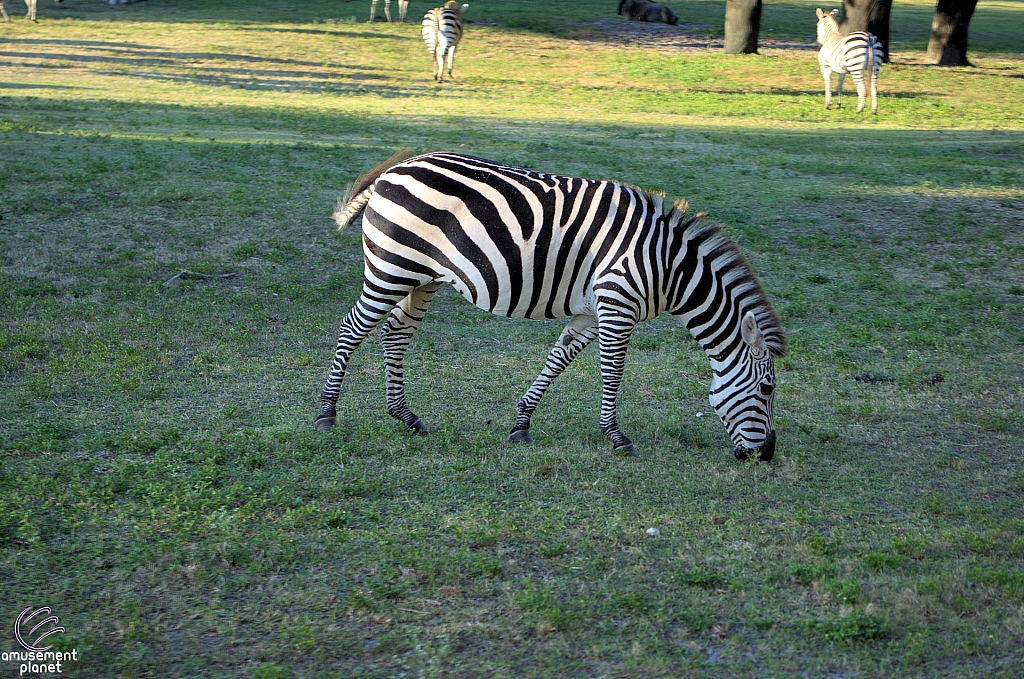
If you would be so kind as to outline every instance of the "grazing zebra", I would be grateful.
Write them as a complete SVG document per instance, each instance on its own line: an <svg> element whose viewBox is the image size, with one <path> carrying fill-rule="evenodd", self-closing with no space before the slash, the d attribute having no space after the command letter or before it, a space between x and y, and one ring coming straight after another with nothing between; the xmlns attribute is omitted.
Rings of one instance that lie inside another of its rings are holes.
<svg viewBox="0 0 1024 679"><path fill-rule="evenodd" d="M864 110L866 97L864 78L864 71L869 73L872 102L872 113L877 114L877 76L884 58L884 51L876 36L867 32L854 32L846 36L841 35L836 17L840 10L836 9L827 14L818 7L817 42L822 45L818 58L826 89L826 109L831 109L831 78L833 71L838 74L837 106L841 106L843 81L847 73L852 74L858 93L858 114Z"/></svg>
<svg viewBox="0 0 1024 679"><path fill-rule="evenodd" d="M775 449L773 356L784 354L785 339L779 320L752 270L731 241L699 214L689 217L685 201L666 206L664 194L650 193L619 183L557 176L459 154L433 153L408 159L399 153L356 181L333 215L341 230L363 212L364 281L361 297L341 323L335 356L321 396L322 406L315 425L326 432L334 426L341 383L351 355L375 325L384 320L379 333L385 353L387 411L412 430L426 431L422 421L407 405L404 389L403 357L437 290L447 282L477 307L512 318L545 319L572 317L547 357L545 367L518 404L511 441L531 442L529 420L549 385L591 341L598 339L603 382L600 427L618 451L635 456L635 448L616 422L616 402L628 343L636 324L666 312L677 316L705 350L713 371L710 400L732 440L736 457L744 460L749 453L770 461Z"/></svg>
<svg viewBox="0 0 1024 679"><path fill-rule="evenodd" d="M25 17L34 23L36 19L36 0L25 0L25 4L29 8L29 12ZM5 22L9 22L11 16L7 16L7 11L3 7L4 0L0 0L0 14L3 14L3 19ZM61 0L57 0L59 3Z"/></svg>
<svg viewBox="0 0 1024 679"><path fill-rule="evenodd" d="M423 38L432 57L434 74L437 82L443 82L444 61L447 54L448 64L448 74L451 78L456 47L460 41L463 33L463 24L462 15L468 8L469 4L463 4L460 8L455 0L450 0L441 8L436 8L429 11L425 14L422 24L422 32Z"/></svg>
<svg viewBox="0 0 1024 679"><path fill-rule="evenodd" d="M408 9L409 0L399 0L399 5L400 21L405 23ZM376 17L376 8L379 0L372 0L369 22L373 22ZM392 0L385 0L384 11L388 22L392 22L390 11L390 8Z"/></svg>

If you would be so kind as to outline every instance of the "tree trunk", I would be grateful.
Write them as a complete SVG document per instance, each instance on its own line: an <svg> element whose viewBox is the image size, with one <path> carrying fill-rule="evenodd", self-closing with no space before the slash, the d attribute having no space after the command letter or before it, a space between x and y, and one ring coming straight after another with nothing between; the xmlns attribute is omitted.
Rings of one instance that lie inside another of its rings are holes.
<svg viewBox="0 0 1024 679"><path fill-rule="evenodd" d="M968 27L978 0L938 0L931 31L926 58L927 63L946 66L970 66L967 57Z"/></svg>
<svg viewBox="0 0 1024 679"><path fill-rule="evenodd" d="M884 62L890 62L889 32L890 12L892 0L843 0L842 22L840 24L840 30L844 36L859 31L866 31L876 36L882 44L884 52Z"/></svg>
<svg viewBox="0 0 1024 679"><path fill-rule="evenodd" d="M730 54L751 53L757 53L759 32L762 9L762 0L727 0L726 7L724 52Z"/></svg>

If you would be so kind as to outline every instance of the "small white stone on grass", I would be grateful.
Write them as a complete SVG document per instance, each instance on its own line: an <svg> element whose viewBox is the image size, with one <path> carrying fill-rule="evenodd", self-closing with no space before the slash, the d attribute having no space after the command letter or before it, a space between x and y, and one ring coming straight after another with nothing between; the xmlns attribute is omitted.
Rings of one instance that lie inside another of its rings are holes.
<svg viewBox="0 0 1024 679"><path fill-rule="evenodd" d="M647 530L646 533L649 537L656 537L660 536L660 530L656 528L652 527Z"/></svg>

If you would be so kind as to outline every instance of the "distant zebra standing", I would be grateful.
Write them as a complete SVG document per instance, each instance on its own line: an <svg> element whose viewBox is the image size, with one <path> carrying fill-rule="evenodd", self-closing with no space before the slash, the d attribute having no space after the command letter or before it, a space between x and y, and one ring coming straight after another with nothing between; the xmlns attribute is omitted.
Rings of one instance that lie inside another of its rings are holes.
<svg viewBox="0 0 1024 679"><path fill-rule="evenodd" d="M399 5L400 21L405 23L408 9L409 0L399 0ZM390 13L390 8L392 0L385 0L384 11L388 22L393 22ZM369 20L372 23L376 17L376 8L379 0L372 0L371 10Z"/></svg>
<svg viewBox="0 0 1024 679"><path fill-rule="evenodd" d="M866 94L863 74L866 70L869 74L872 100L872 113L877 114L877 76L884 58L884 51L876 36L867 32L854 32L846 36L841 35L836 17L840 10L836 9L827 14L818 7L817 42L822 45L818 58L826 89L826 108L831 109L831 77L834 70L838 75L838 106L841 106L843 81L847 73L852 74L858 93L858 113L862 112L865 106Z"/></svg>
<svg viewBox="0 0 1024 679"><path fill-rule="evenodd" d="M463 22L462 15L468 8L469 4L463 4L460 8L455 0L450 0L441 8L436 8L429 11L425 14L422 24L422 32L423 38L432 57L435 79L438 83L443 81L444 62L446 54L448 61L448 74L451 78L456 47L460 42L463 32Z"/></svg>
<svg viewBox="0 0 1024 679"><path fill-rule="evenodd" d="M27 7L27 14L26 19L35 22L36 20L36 12L37 0L24 0ZM0 0L0 15L2 15L5 21L10 22L10 18L6 12L4 6L5 0ZM63 0L57 0L57 2L61 2Z"/></svg>
<svg viewBox="0 0 1024 679"><path fill-rule="evenodd" d="M773 355L785 353L785 337L778 319L758 280L733 243L699 214L689 218L683 201L666 207L664 194L649 193L620 183L557 176L454 153L434 153L408 159L400 153L357 180L333 216L341 230L365 210L362 233L365 265L362 296L341 324L334 361L322 393L317 428L328 431L334 424L341 383L351 355L375 325L386 318L379 331L385 354L387 411L412 430L426 431L421 419L408 408L404 390L403 358L435 292L446 282L476 306L502 316L535 319L572 318L550 352L543 370L519 402L510 440L530 443L530 417L550 384L592 340L599 340L603 387L600 427L618 451L635 456L635 448L616 422L616 402L628 343L636 324L666 312L675 315L700 343L710 360L713 373L710 400L733 442L736 458L745 459L750 452L770 461L775 448Z"/></svg>

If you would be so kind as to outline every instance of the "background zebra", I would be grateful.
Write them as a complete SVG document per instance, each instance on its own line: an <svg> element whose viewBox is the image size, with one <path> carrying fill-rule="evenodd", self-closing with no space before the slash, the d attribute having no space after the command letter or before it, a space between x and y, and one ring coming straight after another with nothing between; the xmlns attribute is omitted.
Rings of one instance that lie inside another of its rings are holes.
<svg viewBox="0 0 1024 679"><path fill-rule="evenodd" d="M24 0L27 7L27 20L36 21L36 10L37 0ZM2 15L5 21L10 22L10 17L6 12L4 6L5 0L0 0L0 15ZM57 0L57 2L61 2L63 0Z"/></svg>
<svg viewBox="0 0 1024 679"><path fill-rule="evenodd" d="M450 0L441 8L436 8L429 11L425 14L422 25L422 32L423 38L432 57L435 79L438 83L443 81L444 60L446 55L448 59L448 75L451 76L456 47L460 41L463 33L462 13L468 9L469 4L463 4L460 8L455 0Z"/></svg>
<svg viewBox="0 0 1024 679"><path fill-rule="evenodd" d="M409 0L399 0L399 18L401 22L405 22L408 8ZM372 0L369 22L373 22L376 17L376 8L379 0ZM392 22L392 18L390 14L390 8L392 0L385 0L384 11L388 22Z"/></svg>
<svg viewBox="0 0 1024 679"><path fill-rule="evenodd" d="M818 7L817 42L822 45L818 58L825 84L826 100L826 108L831 109L831 77L834 70L838 75L838 83L837 104L841 106L843 81L846 73L852 74L858 93L858 114L864 110L866 96L863 74L866 70L869 74L872 102L872 113L877 113L877 76L884 58L884 52L881 44L873 34L865 32L854 32L846 36L841 35L836 17L840 10L836 9L827 14Z"/></svg>
<svg viewBox="0 0 1024 679"><path fill-rule="evenodd" d="M323 405L315 426L327 431L335 424L339 389L351 354L378 322L385 354L387 412L414 430L425 430L421 420L408 407L404 391L403 358L435 292L447 282L476 306L502 316L536 319L572 318L549 354L544 369L519 402L510 440L530 443L530 418L549 385L592 340L598 339L603 386L600 426L617 450L635 456L635 448L616 422L616 403L627 347L635 325L666 312L676 315L704 348L713 370L710 401L724 423L739 459L756 450L764 461L772 458L775 444L773 356L785 352L784 331L762 288L733 243L698 215L689 218L685 202L666 206L664 197L618 183L556 176L459 154L435 153L408 159L400 153L361 178L339 205L334 218L342 229L363 211L364 284L361 297L342 322L334 360L321 397Z"/></svg>

